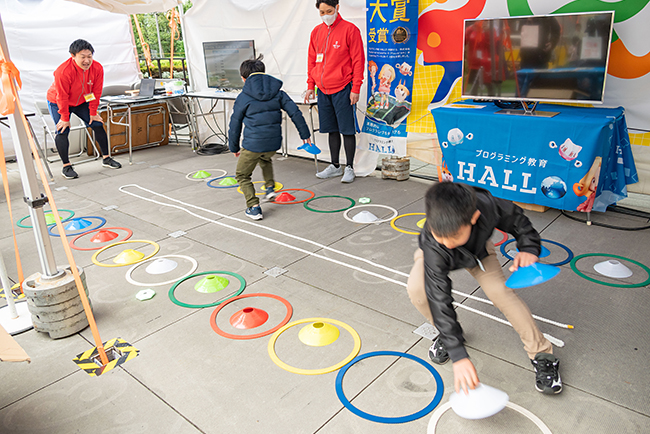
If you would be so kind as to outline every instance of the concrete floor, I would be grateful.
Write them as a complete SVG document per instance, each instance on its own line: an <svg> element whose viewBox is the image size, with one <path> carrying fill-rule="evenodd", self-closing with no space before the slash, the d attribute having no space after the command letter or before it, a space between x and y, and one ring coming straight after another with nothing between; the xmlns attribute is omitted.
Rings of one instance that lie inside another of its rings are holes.
<svg viewBox="0 0 650 434"><path fill-rule="evenodd" d="M99 330L104 341L120 336L141 351L138 357L99 377L91 378L71 361L75 356L94 346L90 329L58 341L33 330L14 336L32 358L32 363L0 364L0 433L65 433L99 431L107 433L226 433L426 433L431 415L399 425L372 422L355 415L341 404L335 392L336 372L319 375L298 375L279 368L266 351L270 336L249 340L226 339L213 331L209 321L214 308L192 309L173 304L168 297L169 285L153 287L158 295L146 302L133 297L141 288L125 281L127 267L105 268L91 263L92 252L74 251L76 263L84 268ZM388 223L367 226L346 221L340 213L315 213L299 205L263 205L265 219L257 223L243 221L244 197L234 189L212 189L184 178L189 171L223 169L233 176L236 160L232 155L196 156L188 148L171 146L136 151L132 167L125 156L116 157L126 166L116 172L93 163L76 166L80 179L63 180L55 163L55 199L58 207L74 210L78 216L103 216L109 227L129 227L135 239L159 242L160 255L189 255L200 263L197 272L226 271L240 274L247 282L243 294L262 293L283 296L293 307L292 320L320 317L343 321L361 336L361 354L374 351L403 351L426 360L429 341L413 333L423 322L400 284L410 269L418 237L394 231ZM540 329L566 344L554 352L560 357L564 391L560 396L548 397L535 392L533 369L513 328L464 309L458 309L469 352L482 382L508 392L511 402L531 411L554 433L650 432L650 380L646 368L649 352L648 286L628 289L600 285L581 278L566 263L555 280L519 292L535 315L576 326L571 330L540 322ZM425 368L410 359L382 356L365 359L349 368L342 384L346 396L362 411L384 417L408 416L429 405L436 391L435 380ZM400 182L370 176L348 184L315 178L312 160L275 157L276 179L287 188L307 188L319 196L371 197L372 203L392 206L401 213L424 212L423 194L431 183L413 178ZM553 209L544 213L526 212L545 239L563 243L575 254L609 253L650 265L650 231L621 231L574 222ZM342 327L339 339L326 347L308 347L298 340L299 325L280 335L275 346L279 359L298 368L317 369L337 364L351 352L354 339ZM543 433L529 418L507 407L495 417L477 421L463 420L449 410L439 418L437 433ZM275 300L258 297L232 302L219 313L217 324L231 334L246 334L229 325L229 317L248 305L268 311L270 319L258 331L269 330L286 315L285 305ZM200 278L191 278L177 288L175 296L184 303L212 303L234 294L234 281L221 294L199 294L191 288ZM0 245L12 279L17 281L10 224L3 197L0 209ZM32 230L16 228L26 275L40 271ZM609 212L592 216L595 222L628 227L648 225L648 220ZM19 218L27 213L15 164L9 164L14 214ZM133 278L153 283L179 277L191 267L187 260L178 259L179 267L168 275L155 276L138 269ZM483 297L482 291L465 270L452 275L455 290ZM452 365L435 366L445 384L443 403L447 402L453 383ZM324 210L347 207L347 200L333 198L313 202L313 208ZM456 295L457 302L501 318L493 307ZM584 258L577 267L591 277L600 278L591 267L601 258ZM634 274L623 283L640 283L648 277L642 268L627 262ZM542 262L559 262L567 256L561 248L547 242L551 255ZM60 240L52 237L57 263L66 263ZM413 230L420 216L400 218L399 226ZM288 271L277 278L263 273L275 266ZM367 208L382 218L391 214L382 208ZM128 245L149 254L150 246ZM99 257L106 262L121 249ZM168 235L183 230L179 238ZM504 266L509 261L498 253Z"/></svg>

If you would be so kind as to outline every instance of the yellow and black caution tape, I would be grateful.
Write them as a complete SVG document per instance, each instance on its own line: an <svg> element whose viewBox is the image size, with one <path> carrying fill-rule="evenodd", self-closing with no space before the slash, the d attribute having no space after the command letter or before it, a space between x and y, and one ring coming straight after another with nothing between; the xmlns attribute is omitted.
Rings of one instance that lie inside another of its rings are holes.
<svg viewBox="0 0 650 434"><path fill-rule="evenodd" d="M11 289L10 291L13 296L14 300L19 300L25 298L25 295L20 288L20 284L15 284ZM6 298L6 296L4 288L0 288L0 298Z"/></svg>
<svg viewBox="0 0 650 434"><path fill-rule="evenodd" d="M98 364L99 360L99 353L96 346L76 356L73 360L77 365L89 375L95 377L107 372L139 355L139 350L127 342L120 338L114 338L104 343L103 347L106 352L111 358L108 364L104 365Z"/></svg>

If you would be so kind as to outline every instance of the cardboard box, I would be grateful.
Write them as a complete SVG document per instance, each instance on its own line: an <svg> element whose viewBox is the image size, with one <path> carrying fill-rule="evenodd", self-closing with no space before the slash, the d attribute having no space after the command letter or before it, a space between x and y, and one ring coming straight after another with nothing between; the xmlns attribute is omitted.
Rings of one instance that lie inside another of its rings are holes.
<svg viewBox="0 0 650 434"><path fill-rule="evenodd" d="M25 361L30 362L30 358L27 354L13 338L12 336L8 334L2 326L0 326L0 361L7 362L21 362Z"/></svg>

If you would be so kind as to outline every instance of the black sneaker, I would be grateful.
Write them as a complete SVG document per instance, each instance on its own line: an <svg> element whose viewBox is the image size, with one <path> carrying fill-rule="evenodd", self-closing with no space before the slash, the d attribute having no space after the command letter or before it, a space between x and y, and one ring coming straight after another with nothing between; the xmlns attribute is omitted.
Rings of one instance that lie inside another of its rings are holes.
<svg viewBox="0 0 650 434"><path fill-rule="evenodd" d="M270 202L274 200L278 195L279 194L275 191L274 187L271 187L267 188L267 191L263 198L263 201L266 202Z"/></svg>
<svg viewBox="0 0 650 434"><path fill-rule="evenodd" d="M559 371L559 359L548 353L538 353L532 361L536 374L536 382L535 387L537 391L546 394L559 394L562 390L562 383Z"/></svg>
<svg viewBox="0 0 650 434"><path fill-rule="evenodd" d="M435 364L439 364L440 365L444 364L449 360L449 356L445 347L440 338L441 337L437 337L433 342L428 352L430 360Z"/></svg>
<svg viewBox="0 0 650 434"><path fill-rule="evenodd" d="M102 162L102 166L110 168L117 169L121 168L122 166L121 164L110 157L105 157Z"/></svg>
<svg viewBox="0 0 650 434"><path fill-rule="evenodd" d="M256 205L257 206L250 207L246 209L245 214L250 218L254 220L259 220L263 219L262 210L260 206Z"/></svg>
<svg viewBox="0 0 650 434"><path fill-rule="evenodd" d="M78 178L78 175L71 165L66 165L68 166L63 166L62 170L62 174L64 178L69 179L73 179Z"/></svg>

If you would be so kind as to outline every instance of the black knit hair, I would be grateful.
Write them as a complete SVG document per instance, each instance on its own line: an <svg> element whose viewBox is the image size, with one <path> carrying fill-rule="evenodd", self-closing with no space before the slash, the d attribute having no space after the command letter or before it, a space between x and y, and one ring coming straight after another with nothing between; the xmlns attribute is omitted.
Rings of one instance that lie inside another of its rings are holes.
<svg viewBox="0 0 650 434"><path fill-rule="evenodd" d="M74 41L73 41L69 48L69 52L74 56L75 55L81 51L85 50L89 50L93 55L94 53L94 49L92 45L87 41L82 39L78 39Z"/></svg>
<svg viewBox="0 0 650 434"><path fill-rule="evenodd" d="M240 74L244 79L248 79L251 74L258 72L265 73L265 65L262 61L263 57L262 53L254 59L250 59L246 60L241 64L240 69Z"/></svg>
<svg viewBox="0 0 650 434"><path fill-rule="evenodd" d="M475 191L467 185L460 183L446 182L442 182L434 185L428 190L425 196L426 220L428 227L436 236L443 237L455 236L463 225L472 225L472 218L477 208L476 202L477 202Z"/></svg>
<svg viewBox="0 0 650 434"><path fill-rule="evenodd" d="M335 7L339 4L339 1L337 0L316 0L316 8L319 8L320 4L323 3L324 3L330 6Z"/></svg>

